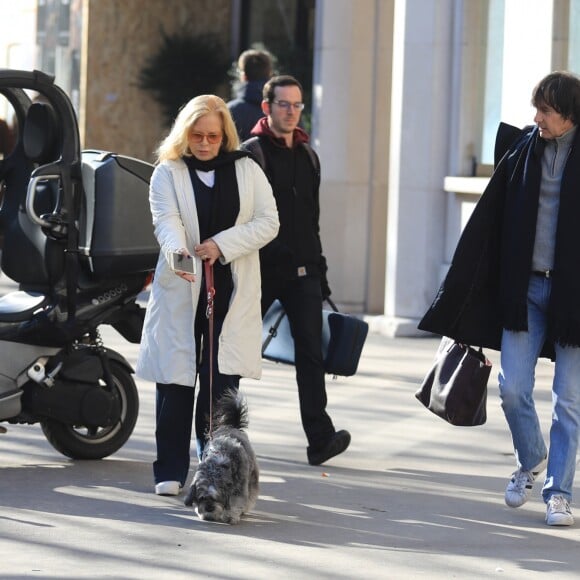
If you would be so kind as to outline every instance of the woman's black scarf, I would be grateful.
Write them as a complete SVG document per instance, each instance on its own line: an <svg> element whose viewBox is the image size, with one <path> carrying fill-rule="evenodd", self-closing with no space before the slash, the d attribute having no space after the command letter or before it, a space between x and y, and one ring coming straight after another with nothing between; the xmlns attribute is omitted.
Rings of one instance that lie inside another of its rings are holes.
<svg viewBox="0 0 580 580"><path fill-rule="evenodd" d="M504 210L500 265L500 292L503 328L516 331L527 330L527 292L530 276L538 210L541 176L541 164L545 141L539 137L539 132L536 127L518 143L509 158L509 170ZM564 345L580 346L580 131L577 130L561 181L560 204L557 226L553 280L548 312L548 340Z"/></svg>
<svg viewBox="0 0 580 580"><path fill-rule="evenodd" d="M218 169L225 166L229 166L233 167L236 160L243 157L250 156L248 152L240 150L236 150L231 152L220 151L218 155L214 158L206 161L204 160L200 160L193 156L190 156L183 158L186 159L188 164L195 169L206 172Z"/></svg>
<svg viewBox="0 0 580 580"><path fill-rule="evenodd" d="M215 171L215 179L212 198L211 218L209 226L208 238L223 230L233 226L239 213L239 193L235 170L235 160L250 155L246 152L237 150L232 152L221 152L214 158L207 161L199 160L193 156L184 158L190 171L197 170L204 172Z"/></svg>
<svg viewBox="0 0 580 580"><path fill-rule="evenodd" d="M221 152L213 159L206 161L199 160L192 156L183 158L190 172L197 170L205 172L215 170L215 179L211 199L211 210L206 239L235 225L240 208L239 192L235 169L235 161L250 154L238 150L231 152ZM214 265L214 285L216 292L214 311L217 316L224 316L227 311L233 286L230 266L216 261Z"/></svg>

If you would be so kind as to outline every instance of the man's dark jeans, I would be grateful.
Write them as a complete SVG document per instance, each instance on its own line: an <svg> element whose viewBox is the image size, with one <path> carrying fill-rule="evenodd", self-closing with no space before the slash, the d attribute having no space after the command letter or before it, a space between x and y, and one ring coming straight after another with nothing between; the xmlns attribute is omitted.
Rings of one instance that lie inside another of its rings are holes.
<svg viewBox="0 0 580 580"><path fill-rule="evenodd" d="M302 424L310 447L313 451L324 446L335 431L332 421L326 411L327 401L322 351L322 299L320 277L311 275L289 280L262 278L262 314L263 316L275 299L280 300L287 314L290 328L295 344L295 364Z"/></svg>

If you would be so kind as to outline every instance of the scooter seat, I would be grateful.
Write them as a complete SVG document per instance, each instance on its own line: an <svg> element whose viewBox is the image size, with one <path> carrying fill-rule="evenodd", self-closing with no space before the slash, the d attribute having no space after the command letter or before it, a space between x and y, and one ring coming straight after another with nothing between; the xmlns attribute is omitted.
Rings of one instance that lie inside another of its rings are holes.
<svg viewBox="0 0 580 580"><path fill-rule="evenodd" d="M49 302L49 298L45 294L33 292L19 291L14 291L0 298L0 322L19 322L28 320L39 310L43 309Z"/></svg>

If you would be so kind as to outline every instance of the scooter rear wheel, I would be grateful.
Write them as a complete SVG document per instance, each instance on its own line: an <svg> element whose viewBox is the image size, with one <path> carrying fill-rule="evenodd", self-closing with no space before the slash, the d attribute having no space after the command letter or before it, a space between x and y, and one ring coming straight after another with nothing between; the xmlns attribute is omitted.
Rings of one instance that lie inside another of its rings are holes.
<svg viewBox="0 0 580 580"><path fill-rule="evenodd" d="M70 425L54 420L41 420L41 427L47 439L54 448L64 455L73 459L84 459L91 460L104 458L116 452L126 443L133 431L138 416L139 406L138 391L132 376L120 363L111 360L109 364L115 388L121 402L121 420L113 426L96 428L79 425Z"/></svg>

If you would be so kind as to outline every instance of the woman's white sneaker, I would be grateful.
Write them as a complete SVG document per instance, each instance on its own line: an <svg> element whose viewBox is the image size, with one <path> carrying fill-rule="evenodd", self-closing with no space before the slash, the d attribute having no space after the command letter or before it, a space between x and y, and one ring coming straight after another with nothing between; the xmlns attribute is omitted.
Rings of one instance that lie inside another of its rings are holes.
<svg viewBox="0 0 580 580"><path fill-rule="evenodd" d="M546 519L546 523L551 526L570 526L574 524L574 520L569 503L562 495L552 495L547 504Z"/></svg>
<svg viewBox="0 0 580 580"><path fill-rule="evenodd" d="M165 481L155 484L155 492L157 495L172 496L178 496L182 488L179 481Z"/></svg>

